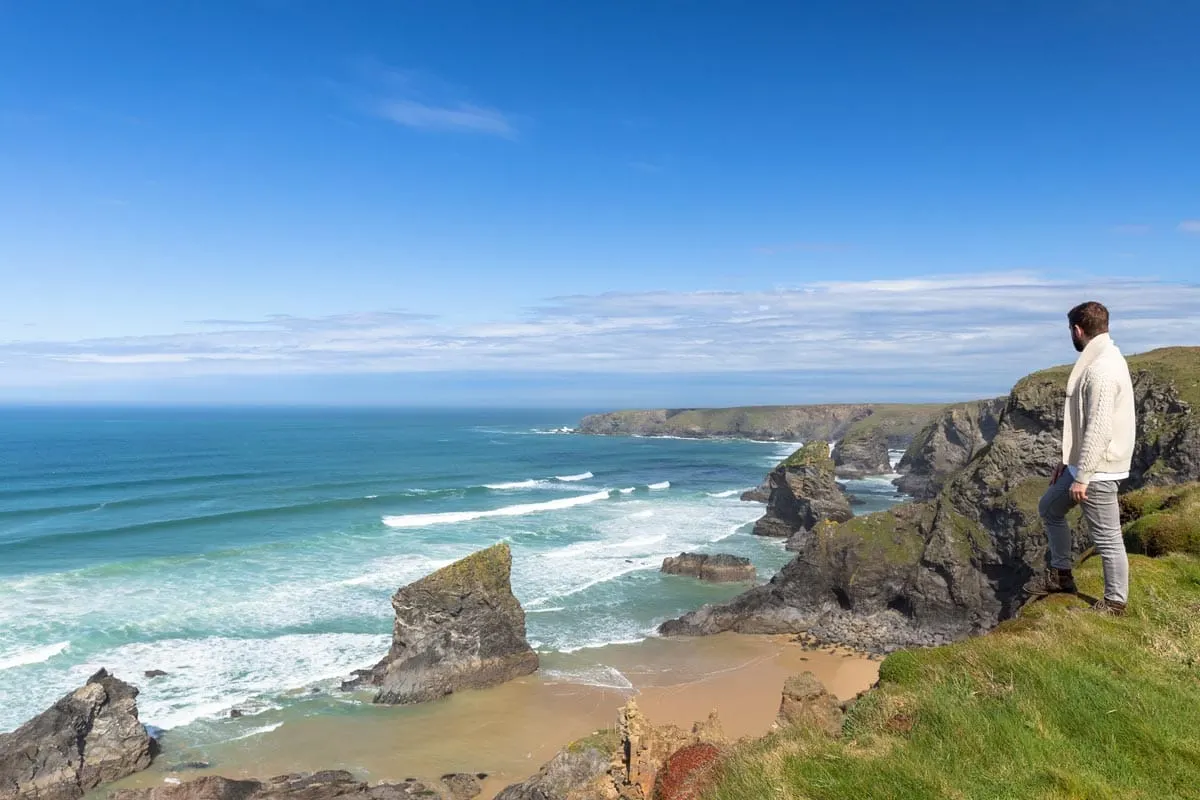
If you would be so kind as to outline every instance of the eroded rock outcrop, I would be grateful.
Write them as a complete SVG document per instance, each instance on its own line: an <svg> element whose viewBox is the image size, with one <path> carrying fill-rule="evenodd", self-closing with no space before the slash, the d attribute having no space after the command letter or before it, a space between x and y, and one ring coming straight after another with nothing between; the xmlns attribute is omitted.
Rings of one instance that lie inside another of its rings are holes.
<svg viewBox="0 0 1200 800"><path fill-rule="evenodd" d="M907 449L897 467L902 476L893 482L904 493L918 500L933 499L941 489L946 479L960 469L991 442L999 428L1000 418L1007 401L1005 397L957 404L948 407L919 432Z"/></svg>
<svg viewBox="0 0 1200 800"><path fill-rule="evenodd" d="M753 582L757 575L755 567L748 558L724 554L685 553L675 557L667 557L660 568L663 573L697 578L709 582Z"/></svg>
<svg viewBox="0 0 1200 800"><path fill-rule="evenodd" d="M136 702L138 690L102 669L92 676L83 687L60 699L49 709L10 733L0 735L0 800L74 800L99 785L119 779L149 767L155 752L155 744L138 718Z"/></svg>
<svg viewBox="0 0 1200 800"><path fill-rule="evenodd" d="M406 704L433 700L459 690L490 687L538 670L538 658L527 642L524 611L510 589L511 553L507 544L502 543L461 560L398 590L391 601L396 615L391 650L373 669L360 671L355 679L343 685L346 690L367 684L378 687L375 703Z"/></svg>
<svg viewBox="0 0 1200 800"><path fill-rule="evenodd" d="M701 766L711 767L726 740L715 711L706 721L697 723L690 732L673 725L653 725L632 698L621 710L617 730L595 734L562 750L535 775L525 781L510 786L497 795L496 800L652 800L686 800L695 796L692 791L701 785ZM670 777L663 775L664 768L677 753L698 746L713 750L712 758L703 758L693 750L690 757L680 756Z"/></svg>
<svg viewBox="0 0 1200 800"><path fill-rule="evenodd" d="M806 444L778 466L769 476L770 493L766 513L756 524L753 530L754 535L785 538L810 530L823 520L843 521L853 516L844 490L835 480L833 461L830 457L828 443L818 440Z"/></svg>
<svg viewBox="0 0 1200 800"><path fill-rule="evenodd" d="M798 725L813 728L832 738L841 736L844 714L841 702L834 696L830 694L812 672L807 671L790 677L786 680L782 691L780 708L775 725L779 727Z"/></svg>
<svg viewBox="0 0 1200 800"><path fill-rule="evenodd" d="M729 630L760 633L807 632L816 637L874 651L888 651L905 646L939 644L989 629L1014 613L1026 599L1021 587L1045 562L1045 540L1036 504L1059 457L1063 399L1068 366L1031 374L1016 385L1007 400L993 441L947 479L940 493L928 502L901 506L838 524L826 521L799 542L798 556L767 584L747 591L729 603L704 607L660 628L667 635L697 635ZM1171 348L1129 358L1138 412L1137 443L1128 487L1175 483L1200 478L1200 373L1200 348Z"/></svg>
<svg viewBox="0 0 1200 800"><path fill-rule="evenodd" d="M217 776L206 776L179 784L158 786L152 788L123 790L110 793L109 800L333 800L338 797L347 800L403 800L407 798L420 798L424 800L470 800L481 793L481 784L475 775L446 775L442 783L433 785L414 780L397 783L368 784L358 780L349 772L342 770L328 770L309 774L290 774L278 776L265 781L253 780L235 780Z"/></svg>
<svg viewBox="0 0 1200 800"><path fill-rule="evenodd" d="M850 430L835 447L833 455L836 475L848 478L858 478L869 475L881 475L891 472L888 437L885 431L878 427L868 427L864 425Z"/></svg>

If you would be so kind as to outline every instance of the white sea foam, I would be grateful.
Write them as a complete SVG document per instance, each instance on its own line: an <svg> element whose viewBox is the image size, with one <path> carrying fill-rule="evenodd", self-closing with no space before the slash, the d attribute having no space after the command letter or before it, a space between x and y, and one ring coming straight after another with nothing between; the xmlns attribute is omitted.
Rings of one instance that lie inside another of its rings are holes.
<svg viewBox="0 0 1200 800"><path fill-rule="evenodd" d="M66 650L71 642L63 641L53 644L40 647L24 649L0 654L0 670L44 662Z"/></svg>
<svg viewBox="0 0 1200 800"><path fill-rule="evenodd" d="M619 493L623 495L633 494L636 490L636 487L628 487L626 488L619 489Z"/></svg>
<svg viewBox="0 0 1200 800"><path fill-rule="evenodd" d="M517 516L569 508L610 498L609 490L537 503L521 504L481 511L442 512L438 513L386 516L382 520L385 525L394 528L415 528L441 524L450 524L486 518Z"/></svg>
<svg viewBox="0 0 1200 800"><path fill-rule="evenodd" d="M167 730L204 717L224 716L230 707L249 702L264 695L278 695L290 690L346 676L354 669L372 663L390 645L389 635L343 634L292 634L262 639L213 636L195 639L172 639L127 644L99 654L65 674L67 688L77 686L102 665L118 675L135 675L149 669L163 669L167 675L142 685L138 700L139 714L144 722Z"/></svg>
<svg viewBox="0 0 1200 800"><path fill-rule="evenodd" d="M716 492L707 492L707 496L714 498L727 498L739 495L745 490L735 489Z"/></svg>
<svg viewBox="0 0 1200 800"><path fill-rule="evenodd" d="M630 515L630 519L639 519L653 517L655 512L652 510L647 510L639 512Z"/></svg>
<svg viewBox="0 0 1200 800"><path fill-rule="evenodd" d="M651 490L661 490L670 488L671 485L669 481L663 481L661 482L649 484L647 488Z"/></svg>
<svg viewBox="0 0 1200 800"><path fill-rule="evenodd" d="M238 741L271 732L278 729L283 726L283 722L276 723L255 728L238 736L232 738L226 741Z"/></svg>
<svg viewBox="0 0 1200 800"><path fill-rule="evenodd" d="M552 606L548 607L525 608L526 614L547 613L561 611L565 610L565 607L561 606Z"/></svg>
<svg viewBox="0 0 1200 800"><path fill-rule="evenodd" d="M593 478L594 476L592 472L588 471L583 473L573 475L561 476L556 476L556 480L564 482L574 482L581 481Z"/></svg>
<svg viewBox="0 0 1200 800"><path fill-rule="evenodd" d="M534 479L499 483L493 484L484 484L484 487L493 490L507 490L531 488L536 488L544 482Z"/></svg>
<svg viewBox="0 0 1200 800"><path fill-rule="evenodd" d="M618 670L610 666L604 665L596 665L576 669L548 670L543 674L549 683L563 683L592 686L627 691L634 689L632 682Z"/></svg>
<svg viewBox="0 0 1200 800"><path fill-rule="evenodd" d="M373 494L371 495L364 496L364 499L377 499L379 495Z"/></svg>

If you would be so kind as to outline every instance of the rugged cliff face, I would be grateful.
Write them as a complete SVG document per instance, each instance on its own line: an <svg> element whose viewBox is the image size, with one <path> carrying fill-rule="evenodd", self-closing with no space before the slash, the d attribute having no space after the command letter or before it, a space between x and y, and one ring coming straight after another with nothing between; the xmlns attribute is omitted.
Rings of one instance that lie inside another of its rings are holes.
<svg viewBox="0 0 1200 800"><path fill-rule="evenodd" d="M852 514L847 497L835 480L833 463L827 442L816 440L805 445L780 464L768 477L769 494L766 513L756 524L753 531L755 535L787 538L800 531L809 531L822 520L833 519L840 522L851 518Z"/></svg>
<svg viewBox="0 0 1200 800"><path fill-rule="evenodd" d="M408 704L433 700L462 689L489 687L537 671L539 658L526 641L525 613L510 589L511 553L507 544L503 543L473 554L398 590L391 601L396 615L391 651L371 670L360 671L357 678L343 685L347 690L363 685L378 686L375 703Z"/></svg>
<svg viewBox="0 0 1200 800"><path fill-rule="evenodd" d="M901 448L945 406L938 404L825 404L818 405L745 407L721 409L685 409L630 411L617 411L585 417L578 426L578 433L597 435L678 436L691 438L730 437L785 441L838 440L857 428L882 431L892 448Z"/></svg>
<svg viewBox="0 0 1200 800"><path fill-rule="evenodd" d="M1054 465L1059 462L1063 399L1067 366L1029 375L1016 385L1005 404L995 437L960 470L952 474L934 499L836 524L824 522L800 542L798 556L770 581L721 606L708 606L662 626L663 634L704 634L727 630L750 632L808 632L825 639L881 652L911 645L936 644L985 630L1013 614L1024 600L1020 587L1044 564L1045 540L1036 505ZM1138 409L1138 440L1129 487L1175 483L1200 478L1200 348L1171 348L1129 358Z"/></svg>
<svg viewBox="0 0 1200 800"><path fill-rule="evenodd" d="M948 406L919 432L907 449L897 468L901 475L894 483L903 492L918 500L933 499L941 489L946 479L962 467L991 442L999 428L1000 417L1007 401L1006 397L982 400Z"/></svg>
<svg viewBox="0 0 1200 800"><path fill-rule="evenodd" d="M837 444L833 454L836 473L841 477L856 478L868 475L879 475L891 472L887 434L881 428L865 428L860 426L848 431L844 438Z"/></svg>

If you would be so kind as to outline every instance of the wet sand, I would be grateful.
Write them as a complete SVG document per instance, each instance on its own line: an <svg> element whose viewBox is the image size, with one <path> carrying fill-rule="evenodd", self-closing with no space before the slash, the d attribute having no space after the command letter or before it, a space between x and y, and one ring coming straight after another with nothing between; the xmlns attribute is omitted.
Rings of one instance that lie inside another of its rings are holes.
<svg viewBox="0 0 1200 800"><path fill-rule="evenodd" d="M488 690L461 693L436 702L413 707L379 707L338 695L316 698L300 713L274 719L265 714L253 720L261 730L278 723L278 728L203 749L172 746L169 733L163 751L150 769L107 788L159 785L165 778L187 779L204 774L262 778L289 772L344 768L369 781L399 781L412 776L427 781L449 772L489 773L482 797L491 797L504 786L529 776L565 744L595 731L616 726L618 708L632 695L653 722L689 726L716 709L730 738L766 734L778 709L781 688L787 676L810 669L839 698L851 697L877 680L878 664L864 656L841 650L807 650L787 637L723 635L694 639L652 639L635 645L614 645L575 653L543 655L541 673ZM179 769L184 762L209 762L211 767Z"/></svg>

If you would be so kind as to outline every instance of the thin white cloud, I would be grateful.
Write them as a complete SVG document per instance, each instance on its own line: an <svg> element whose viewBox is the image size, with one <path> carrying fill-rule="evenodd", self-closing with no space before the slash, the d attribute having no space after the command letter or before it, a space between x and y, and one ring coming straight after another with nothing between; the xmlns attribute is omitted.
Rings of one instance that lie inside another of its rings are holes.
<svg viewBox="0 0 1200 800"><path fill-rule="evenodd" d="M35 386L83 380L306 374L469 372L539 373L622 373L637 375L839 372L862 384L889 375L968 387L997 375L1020 375L1034 365L1061 362L1072 355L1065 326L1065 311L1082 300L1099 299L1112 309L1114 338L1129 353L1172 344L1200 344L1195 308L1200 308L1200 285L1140 279L1111 279L1082 282L1052 280L1030 272L987 275L958 275L867 281L827 281L763 291L613 293L555 298L515 319L492 318L456 325L425 315L391 311L309 318L281 314L262 320L206 320L199 331L69 342L27 340L0 344L0 387Z"/></svg>
<svg viewBox="0 0 1200 800"><path fill-rule="evenodd" d="M1185 220L1179 223L1178 230L1185 233L1196 234L1200 234L1200 219L1194 219L1190 220Z"/></svg>
<svg viewBox="0 0 1200 800"><path fill-rule="evenodd" d="M342 90L359 110L407 128L426 131L488 135L512 140L518 138L520 131L515 117L498 109L472 100L468 92L432 74L420 70L400 69L369 59L359 63L360 86Z"/></svg>
<svg viewBox="0 0 1200 800"><path fill-rule="evenodd" d="M1113 226L1112 232L1123 235L1144 235L1151 232L1151 226L1146 224L1121 224Z"/></svg>
<svg viewBox="0 0 1200 800"><path fill-rule="evenodd" d="M492 135L510 139L515 139L518 133L512 122L501 112L495 109L461 103L451 107L440 107L409 100L393 100L380 103L377 109L379 116L403 126L418 129L437 131L454 131Z"/></svg>

